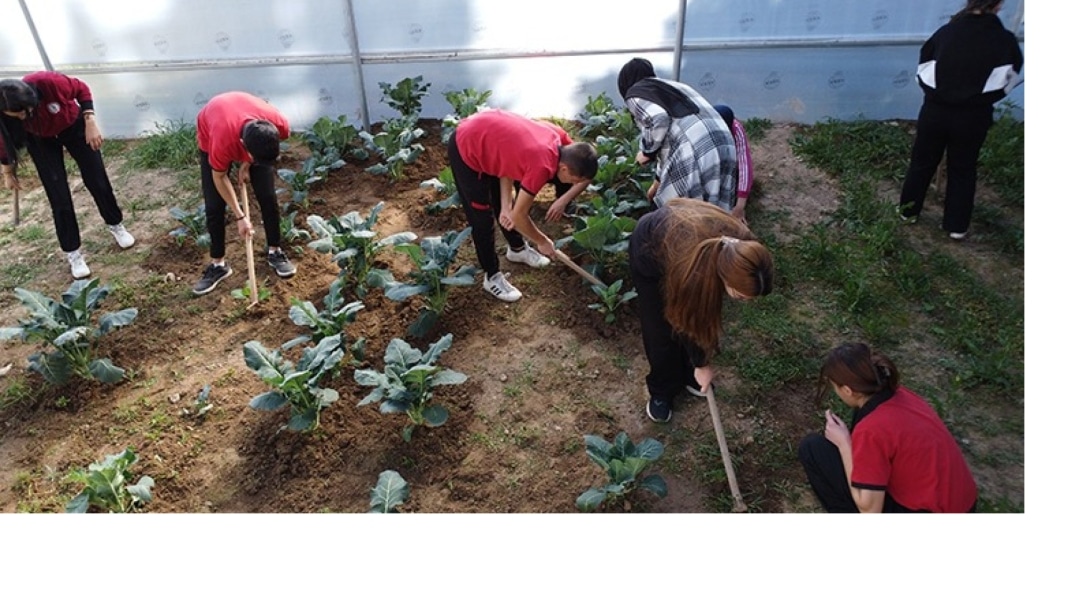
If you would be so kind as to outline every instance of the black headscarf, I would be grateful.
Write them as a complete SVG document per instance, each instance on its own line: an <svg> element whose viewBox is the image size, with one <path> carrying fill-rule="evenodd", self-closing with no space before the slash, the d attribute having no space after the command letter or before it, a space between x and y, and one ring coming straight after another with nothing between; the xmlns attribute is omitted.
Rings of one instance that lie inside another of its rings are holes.
<svg viewBox="0 0 1090 614"><path fill-rule="evenodd" d="M665 109L672 119L695 114L699 112L699 107L685 94L676 88L661 80L656 78L653 67L649 61L643 58L634 58L623 66L618 76L618 88L623 99L636 97L652 101Z"/></svg>

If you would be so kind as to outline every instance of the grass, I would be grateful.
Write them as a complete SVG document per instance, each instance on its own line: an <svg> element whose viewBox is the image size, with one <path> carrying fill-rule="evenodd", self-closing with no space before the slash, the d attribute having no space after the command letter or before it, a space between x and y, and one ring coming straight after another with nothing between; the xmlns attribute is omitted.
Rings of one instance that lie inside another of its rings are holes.
<svg viewBox="0 0 1090 614"><path fill-rule="evenodd" d="M155 123L155 129L146 134L132 150L126 158L125 167L136 169L170 169L174 170L197 169L199 162L199 156L196 137L196 126L183 120L169 120L163 123Z"/></svg>

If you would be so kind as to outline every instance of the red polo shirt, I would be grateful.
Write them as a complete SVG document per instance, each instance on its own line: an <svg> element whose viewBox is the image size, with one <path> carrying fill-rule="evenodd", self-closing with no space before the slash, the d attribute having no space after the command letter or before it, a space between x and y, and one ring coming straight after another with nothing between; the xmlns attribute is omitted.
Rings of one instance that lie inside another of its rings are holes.
<svg viewBox="0 0 1090 614"><path fill-rule="evenodd" d="M851 434L853 468L851 478L852 485L860 489L883 490L897 502L913 510L960 513L967 512L978 497L974 479L957 443L941 419L924 399L901 385L888 401L882 402L857 423Z"/></svg>
<svg viewBox="0 0 1090 614"><path fill-rule="evenodd" d="M455 134L458 150L467 165L478 172L497 177L507 177L520 183L520 188L534 195L557 174L559 160L559 147L573 143L570 136L560 127L552 123L533 120L505 110L493 109L478 112L460 121Z"/></svg>
<svg viewBox="0 0 1090 614"><path fill-rule="evenodd" d="M242 127L248 122L254 120L266 120L276 126L282 141L290 136L290 127L286 118L272 105L257 97L244 92L228 92L212 97L198 114L196 120L198 146L200 150L208 154L211 167L217 171L226 172L234 162L252 162L252 158L243 145L241 138Z"/></svg>

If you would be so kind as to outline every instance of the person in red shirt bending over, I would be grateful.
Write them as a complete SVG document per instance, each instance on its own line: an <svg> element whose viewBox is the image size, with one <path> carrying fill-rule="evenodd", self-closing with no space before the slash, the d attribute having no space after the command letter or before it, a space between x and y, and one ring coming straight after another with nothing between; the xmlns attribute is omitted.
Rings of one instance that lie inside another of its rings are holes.
<svg viewBox="0 0 1090 614"><path fill-rule="evenodd" d="M104 139L95 119L94 105L90 88L81 80L52 71L41 71L26 75L23 79L5 79L0 82L0 158L5 189L18 190L18 151L25 145L34 163L52 212L56 234L69 263L72 276L78 280L91 274L80 250L81 238L62 153L67 150L76 162L83 180L111 234L122 249L130 248L136 240L122 225L123 215L108 177L100 149Z"/></svg>
<svg viewBox="0 0 1090 614"><path fill-rule="evenodd" d="M816 402L820 407L830 387L853 411L850 427L829 410L825 412L826 420L824 434L811 434L801 442L799 456L811 485L825 509L830 512L915 512L962 513L975 511L977 496L976 483L957 443L941 419L923 398L899 384L899 373L891 361L862 343L846 343L834 349L826 358L821 371Z"/></svg>
<svg viewBox="0 0 1090 614"><path fill-rule="evenodd" d="M494 248L494 220L499 219L502 232L508 243L506 260L536 267L547 266L554 251L553 241L544 235L528 215L537 192L547 183L555 185L557 197L546 214L547 221L560 220L568 204L589 185L598 169L597 153L590 143L576 142L559 126L498 109L479 111L460 121L448 143L448 155L457 190L470 226L479 264L485 272L484 289L502 301L516 302L522 295L499 270L499 260ZM537 245L537 250L527 245L524 236Z"/></svg>
<svg viewBox="0 0 1090 614"><path fill-rule="evenodd" d="M280 247L280 212L274 187L275 163L279 156L281 140L288 138L290 131L289 123L277 109L260 98L244 92L227 92L213 97L197 115L196 123L207 228L211 239L210 254L212 260L193 289L194 294L203 295L214 289L221 280L231 275L232 270L225 260L225 217L229 209L241 238L248 238L253 232L253 226L244 214L228 173L234 164L239 164L238 174L242 181L251 183L260 208L268 252L268 263L281 278L292 277L297 270Z"/></svg>

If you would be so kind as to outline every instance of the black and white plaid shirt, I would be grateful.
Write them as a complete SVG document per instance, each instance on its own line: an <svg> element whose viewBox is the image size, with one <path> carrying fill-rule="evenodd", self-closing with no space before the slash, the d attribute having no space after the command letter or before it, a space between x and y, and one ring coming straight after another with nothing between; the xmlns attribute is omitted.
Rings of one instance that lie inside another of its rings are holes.
<svg viewBox="0 0 1090 614"><path fill-rule="evenodd" d="M633 97L624 101L641 128L640 147L645 154L657 154L656 177L661 181L652 205L659 207L675 197L695 198L715 204L729 211L733 206L736 194L737 155L733 138L727 125L711 104L692 88L680 82L661 79L687 95L699 108L699 113L679 118L671 118L663 107L649 100Z"/></svg>

